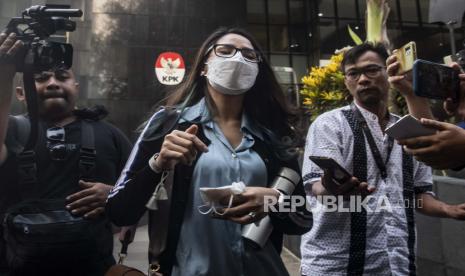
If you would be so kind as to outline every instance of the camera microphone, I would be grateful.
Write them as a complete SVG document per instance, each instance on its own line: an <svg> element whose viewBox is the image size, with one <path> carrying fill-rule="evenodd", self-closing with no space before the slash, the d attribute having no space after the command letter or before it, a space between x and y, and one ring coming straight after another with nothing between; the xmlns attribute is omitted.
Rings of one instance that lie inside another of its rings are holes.
<svg viewBox="0 0 465 276"><path fill-rule="evenodd" d="M28 16L32 18L49 17L80 17L84 14L81 10L77 9L65 9L51 8L44 6L39 5L35 5L27 9L23 12L23 16Z"/></svg>

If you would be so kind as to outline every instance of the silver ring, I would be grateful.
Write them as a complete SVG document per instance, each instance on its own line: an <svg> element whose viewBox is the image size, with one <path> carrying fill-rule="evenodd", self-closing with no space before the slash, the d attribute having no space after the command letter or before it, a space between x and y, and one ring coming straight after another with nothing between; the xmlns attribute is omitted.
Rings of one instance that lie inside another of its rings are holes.
<svg viewBox="0 0 465 276"><path fill-rule="evenodd" d="M256 217L256 213L255 212L251 212L247 215L251 218L255 218Z"/></svg>

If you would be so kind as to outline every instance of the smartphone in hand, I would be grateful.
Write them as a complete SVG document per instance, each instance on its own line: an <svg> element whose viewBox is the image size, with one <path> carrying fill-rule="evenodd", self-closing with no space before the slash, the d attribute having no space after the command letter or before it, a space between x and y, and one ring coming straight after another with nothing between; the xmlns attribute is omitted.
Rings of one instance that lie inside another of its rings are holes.
<svg viewBox="0 0 465 276"><path fill-rule="evenodd" d="M352 178L352 175L345 169L340 165L333 159L328 157L318 156L309 156L309 159L321 168L326 171L328 171L331 173L331 177L334 179L336 184L341 185L348 181Z"/></svg>
<svg viewBox="0 0 465 276"><path fill-rule="evenodd" d="M459 101L460 85L459 72L453 68L440 64L418 59L420 60L415 61L413 68L413 81L414 93L418 96L433 99L444 100L450 97L454 103Z"/></svg>
<svg viewBox="0 0 465 276"><path fill-rule="evenodd" d="M395 50L394 54L397 58L397 60L400 64L398 72L398 74L403 74L412 70L415 59L416 61L417 55L416 48L416 44L413 40L404 45L396 51Z"/></svg>
<svg viewBox="0 0 465 276"><path fill-rule="evenodd" d="M426 136L431 135L436 133L436 130L422 125L420 121L414 117L408 114L403 117L396 122L385 130L386 134L393 138L397 140L412 138L422 136Z"/></svg>

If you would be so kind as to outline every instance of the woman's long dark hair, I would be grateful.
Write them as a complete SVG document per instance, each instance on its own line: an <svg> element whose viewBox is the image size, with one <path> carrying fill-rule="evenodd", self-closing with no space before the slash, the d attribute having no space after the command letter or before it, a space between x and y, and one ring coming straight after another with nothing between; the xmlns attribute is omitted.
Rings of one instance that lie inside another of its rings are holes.
<svg viewBox="0 0 465 276"><path fill-rule="evenodd" d="M175 106L185 102L191 92L193 93L185 106L191 106L198 102L201 98L205 97L210 110L214 115L216 108L208 92L206 78L200 74L204 68L208 49L224 36L228 34L238 34L248 39L255 50L259 51L262 61L258 64L259 68L259 72L255 83L251 89L245 93L244 104L244 110L252 120L253 120L261 127L272 132L279 137L287 136L296 138L294 132L293 123L296 118L296 114L292 109L258 43L249 33L244 30L236 28L227 28L221 27L212 33L204 42L198 51L194 62L186 81L170 94L166 101L166 106Z"/></svg>

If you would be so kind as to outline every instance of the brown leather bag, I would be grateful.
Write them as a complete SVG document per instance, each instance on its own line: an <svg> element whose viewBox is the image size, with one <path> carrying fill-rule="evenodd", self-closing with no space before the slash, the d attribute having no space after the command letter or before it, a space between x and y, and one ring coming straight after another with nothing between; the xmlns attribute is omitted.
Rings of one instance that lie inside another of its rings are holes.
<svg viewBox="0 0 465 276"><path fill-rule="evenodd" d="M146 276L146 274L137 269L133 268L120 264L115 264L117 265L113 265L106 273L105 276Z"/></svg>
<svg viewBox="0 0 465 276"><path fill-rule="evenodd" d="M133 233L135 234L136 227L132 227L132 229L129 227L123 227L122 232L124 228L125 230L124 236L121 240L121 235L120 239L122 246L119 256L118 264L111 266L109 270L105 274L105 276L148 276L138 269L123 265L124 260L127 255L127 250L128 246L132 241L133 237Z"/></svg>

